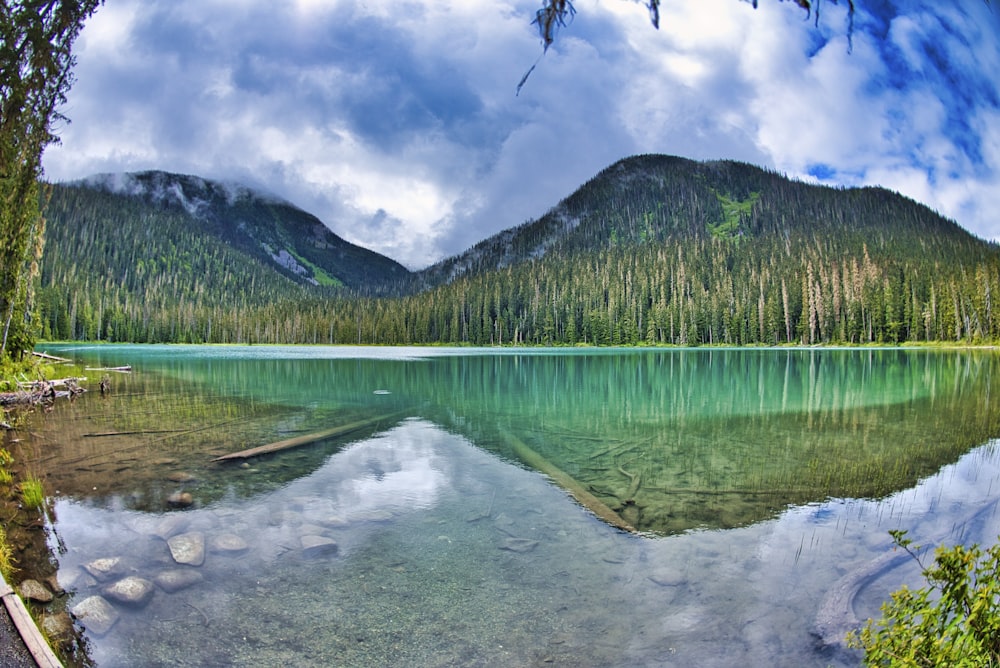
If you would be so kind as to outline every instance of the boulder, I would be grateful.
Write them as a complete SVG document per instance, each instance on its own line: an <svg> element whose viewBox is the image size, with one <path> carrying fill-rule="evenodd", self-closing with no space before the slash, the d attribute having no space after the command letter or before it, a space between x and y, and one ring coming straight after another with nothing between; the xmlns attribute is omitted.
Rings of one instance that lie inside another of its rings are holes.
<svg viewBox="0 0 1000 668"><path fill-rule="evenodd" d="M534 549L538 545L538 541L530 539L512 537L504 540L500 546L501 549L519 553L527 552Z"/></svg>
<svg viewBox="0 0 1000 668"><path fill-rule="evenodd" d="M199 566L204 562L205 556L205 538L203 533L196 531L172 536L167 542L171 555L175 562L186 565Z"/></svg>
<svg viewBox="0 0 1000 668"><path fill-rule="evenodd" d="M99 581L104 581L109 580L122 574L124 566L120 557L99 558L83 565L83 567L87 572Z"/></svg>
<svg viewBox="0 0 1000 668"><path fill-rule="evenodd" d="M170 495L167 499L167 504L172 507L177 508L186 508L194 504L193 496L189 492L179 491Z"/></svg>
<svg viewBox="0 0 1000 668"><path fill-rule="evenodd" d="M152 597L154 592L153 582L136 576L129 576L112 584L104 589L105 596L119 603L132 607L141 607L146 605Z"/></svg>
<svg viewBox="0 0 1000 668"><path fill-rule="evenodd" d="M247 551L249 547L245 540L236 535L227 533L213 536L210 541L209 548L211 552L216 553L233 556L241 554Z"/></svg>
<svg viewBox="0 0 1000 668"><path fill-rule="evenodd" d="M54 597L52 592L45 586L41 583L33 579L29 579L22 582L18 587L18 591L22 599L29 600L41 603L48 603L52 601Z"/></svg>
<svg viewBox="0 0 1000 668"><path fill-rule="evenodd" d="M42 616L41 623L41 629L49 640L63 644L70 643L74 637L74 627L72 619L68 612L60 612L52 614L46 614Z"/></svg>
<svg viewBox="0 0 1000 668"><path fill-rule="evenodd" d="M168 593L173 593L180 590L203 582L204 578L201 573L194 569L172 569L161 572L154 577L155 584Z"/></svg>
<svg viewBox="0 0 1000 668"><path fill-rule="evenodd" d="M98 595L93 595L76 604L70 611L88 630L98 636L102 636L110 631L119 619L119 615L111 605L102 597Z"/></svg>
<svg viewBox="0 0 1000 668"><path fill-rule="evenodd" d="M306 558L314 558L336 554L338 550L337 542L325 536L315 535L303 535L300 540L302 548L302 555Z"/></svg>

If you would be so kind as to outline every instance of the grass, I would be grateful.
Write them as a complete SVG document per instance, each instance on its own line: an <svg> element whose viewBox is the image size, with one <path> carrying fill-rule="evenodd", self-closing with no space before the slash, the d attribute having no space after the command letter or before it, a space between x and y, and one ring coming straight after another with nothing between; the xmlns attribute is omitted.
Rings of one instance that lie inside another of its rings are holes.
<svg viewBox="0 0 1000 668"><path fill-rule="evenodd" d="M45 492L41 480L29 474L20 484L20 491L23 503L28 508L35 509L39 509L43 507L45 500Z"/></svg>
<svg viewBox="0 0 1000 668"><path fill-rule="evenodd" d="M15 561L12 549L7 539L6 531L0 525L0 573L8 582L13 574Z"/></svg>

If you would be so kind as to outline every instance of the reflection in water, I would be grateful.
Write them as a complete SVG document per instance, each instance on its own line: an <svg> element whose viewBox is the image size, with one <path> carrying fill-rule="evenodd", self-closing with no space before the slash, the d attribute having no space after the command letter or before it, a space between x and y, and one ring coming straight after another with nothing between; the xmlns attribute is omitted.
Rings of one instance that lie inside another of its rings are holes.
<svg viewBox="0 0 1000 668"><path fill-rule="evenodd" d="M109 596L108 585L126 573L155 582L164 571L196 571L198 582L171 592L159 584L151 600L137 609L117 602L118 622L104 635L88 630L91 654L98 665L534 665L851 665L857 658L834 650L818 651L810 633L820 600L833 582L879 555L889 544L886 530L903 526L920 539L990 540L1000 528L994 513L971 529L962 522L992 500L1000 482L998 455L987 443L998 431L992 388L997 357L990 353L893 351L481 351L346 349L100 347L90 353L99 364L133 363L142 372L118 380L112 397L86 396L39 421L31 458L56 498L50 540L69 608L92 595ZM587 514L542 477L518 467L514 443L524 444L658 539L621 533ZM240 463L212 464L214 456L403 410L411 419L388 418L362 431ZM200 566L177 564L167 539L184 534L202 535L207 554ZM864 589L856 601L869 612L907 574L903 569ZM120 558L122 572L100 581L86 566L101 558ZM181 491L191 494L191 507L171 510L167 499Z"/></svg>
<svg viewBox="0 0 1000 668"><path fill-rule="evenodd" d="M763 520L788 506L836 497L880 497L912 485L1000 432L1000 413L992 404L999 357L991 352L945 352L886 349L828 350L531 351L523 353L428 349L416 360L412 349L265 348L261 359L251 347L127 347L94 348L102 364L130 363L163 373L184 384L133 389L143 397L138 409L129 396L121 400L119 430L148 430L148 412L158 410L176 422L199 420L196 432L157 435L155 449L189 459L189 455L220 454L358 420L404 412L449 428L506 459L532 465L528 450L641 531L664 535L696 528L729 528ZM85 466L103 473L122 464L119 450L113 450L105 467ZM318 467L326 449L299 456ZM141 493L154 504L165 488ZM74 484L60 482L65 492Z"/></svg>

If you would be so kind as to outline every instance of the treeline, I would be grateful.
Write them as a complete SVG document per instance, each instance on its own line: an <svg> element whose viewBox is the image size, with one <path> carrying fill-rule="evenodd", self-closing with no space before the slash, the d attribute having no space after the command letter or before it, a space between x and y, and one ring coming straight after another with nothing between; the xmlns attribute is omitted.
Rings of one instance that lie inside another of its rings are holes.
<svg viewBox="0 0 1000 668"><path fill-rule="evenodd" d="M39 308L41 335L45 339L151 342L551 345L900 343L922 341L1000 341L1000 313L992 303L1000 288L1000 250L912 200L878 188L839 190L791 181L776 173L734 162L699 163L667 156L639 156L611 165L540 219L499 234L410 278L406 296L377 297L387 286L370 285L366 291L334 291L297 284L200 230L198 221L173 208L152 209L136 200L75 189L57 190L50 205L49 248L43 263Z"/></svg>
<svg viewBox="0 0 1000 668"><path fill-rule="evenodd" d="M922 341L980 342L1000 340L1000 309L994 308L992 295L1000 293L1000 261L996 255L969 263L878 257L863 246L858 254L830 254L816 240L758 241L738 245L710 238L686 242L613 247L599 252L531 261L498 271L467 277L419 294L398 298L279 299L265 304L233 303L209 305L190 299L152 309L145 303L118 299L108 285L73 292L75 310L46 305L44 338L147 342L402 344L460 343L478 345L529 344L557 345L716 344L851 343L896 343Z"/></svg>

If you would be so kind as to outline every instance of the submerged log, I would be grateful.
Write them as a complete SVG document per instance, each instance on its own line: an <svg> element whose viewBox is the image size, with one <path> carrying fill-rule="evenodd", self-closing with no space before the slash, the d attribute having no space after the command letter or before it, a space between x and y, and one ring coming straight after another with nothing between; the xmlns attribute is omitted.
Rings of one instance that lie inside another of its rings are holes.
<svg viewBox="0 0 1000 668"><path fill-rule="evenodd" d="M110 367L86 367L85 370L88 371L111 371L123 373L130 373L132 369L131 365L124 365L126 366Z"/></svg>
<svg viewBox="0 0 1000 668"><path fill-rule="evenodd" d="M599 518L615 527L625 531L636 533L637 529L590 492L578 481L548 461L519 438L509 433L502 434L518 457L526 464L547 476L571 495L582 505Z"/></svg>
<svg viewBox="0 0 1000 668"><path fill-rule="evenodd" d="M397 419L406 414L404 411L388 414L365 420L355 422L325 430L275 442L229 454L217 457L211 460L215 462L247 458L280 451L347 434L379 423Z"/></svg>
<svg viewBox="0 0 1000 668"><path fill-rule="evenodd" d="M830 587L825 596L817 613L813 633L823 646L844 646L848 632L859 630L863 625L855 610L855 601L863 589L880 577L908 562L913 558L908 552L894 549L885 553L854 570L848 573ZM961 525L964 531L976 534L981 533L986 518L994 513L1000 500L995 499L977 511ZM950 531L935 537L930 541L929 545L942 545L954 531Z"/></svg>

